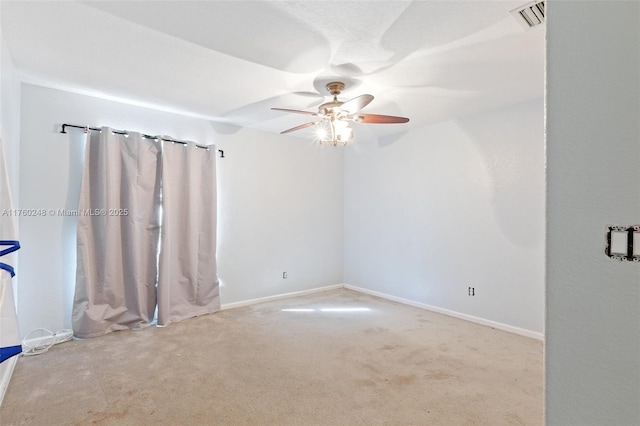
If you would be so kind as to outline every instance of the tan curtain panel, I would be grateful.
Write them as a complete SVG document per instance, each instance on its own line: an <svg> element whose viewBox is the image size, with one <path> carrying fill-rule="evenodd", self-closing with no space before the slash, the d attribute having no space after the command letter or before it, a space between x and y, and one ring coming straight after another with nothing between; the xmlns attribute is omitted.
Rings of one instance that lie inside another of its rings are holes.
<svg viewBox="0 0 640 426"><path fill-rule="evenodd" d="M73 318L74 335L82 338L95 337L115 330L143 328L153 324L157 307L157 325L164 325L220 309L219 290L216 267L216 147L202 148L192 143L177 143L143 137L139 133L131 132L127 135L114 134L110 128L102 128L101 132L92 132L88 135L78 217L77 271Z"/></svg>
<svg viewBox="0 0 640 426"><path fill-rule="evenodd" d="M157 140L142 138L139 133L131 132L127 136L113 133L112 129L104 127L101 132L89 132L86 148L77 227L77 273L72 323L75 335L82 338L95 337L112 331L124 329L138 329L152 325L156 306L157 255L159 238L160 177L159 168L161 145Z"/></svg>
<svg viewBox="0 0 640 426"><path fill-rule="evenodd" d="M158 325L164 325L184 319L220 310L219 287L216 268L216 151L213 146L208 149L200 148L193 143L183 144L165 142L163 147L162 164L162 224L159 263L158 296Z"/></svg>

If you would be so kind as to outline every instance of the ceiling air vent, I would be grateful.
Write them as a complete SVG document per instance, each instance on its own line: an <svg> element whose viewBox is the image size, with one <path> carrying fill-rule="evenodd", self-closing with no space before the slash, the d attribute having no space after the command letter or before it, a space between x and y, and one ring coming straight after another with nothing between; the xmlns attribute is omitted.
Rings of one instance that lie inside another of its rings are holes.
<svg viewBox="0 0 640 426"><path fill-rule="evenodd" d="M545 1L533 1L515 9L510 12L515 19L527 30L542 24L545 19Z"/></svg>

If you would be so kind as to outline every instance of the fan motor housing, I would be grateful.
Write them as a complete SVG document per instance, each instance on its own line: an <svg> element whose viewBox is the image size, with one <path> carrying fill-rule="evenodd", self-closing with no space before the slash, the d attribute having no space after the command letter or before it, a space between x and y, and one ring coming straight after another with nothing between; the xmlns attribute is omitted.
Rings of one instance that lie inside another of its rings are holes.
<svg viewBox="0 0 640 426"><path fill-rule="evenodd" d="M344 102L337 101L333 100L335 101L330 101L322 104L318 107L319 113L329 115L335 114L339 112L339 108L343 103Z"/></svg>
<svg viewBox="0 0 640 426"><path fill-rule="evenodd" d="M331 95L335 96L339 95L344 89L345 88L345 84L341 82L331 82L326 85L327 92L328 91Z"/></svg>

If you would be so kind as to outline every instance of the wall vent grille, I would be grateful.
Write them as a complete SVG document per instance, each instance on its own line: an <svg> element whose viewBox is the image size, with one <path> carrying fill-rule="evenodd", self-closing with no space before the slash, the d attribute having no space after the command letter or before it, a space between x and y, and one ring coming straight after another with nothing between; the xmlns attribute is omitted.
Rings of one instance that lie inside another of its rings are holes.
<svg viewBox="0 0 640 426"><path fill-rule="evenodd" d="M527 30L543 24L545 20L545 1L533 1L515 9L510 12L513 17Z"/></svg>

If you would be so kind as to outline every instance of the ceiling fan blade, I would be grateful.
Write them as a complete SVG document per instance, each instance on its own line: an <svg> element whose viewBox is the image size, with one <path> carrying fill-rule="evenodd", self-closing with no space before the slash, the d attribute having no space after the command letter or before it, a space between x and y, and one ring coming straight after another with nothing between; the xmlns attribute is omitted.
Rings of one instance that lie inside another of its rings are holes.
<svg viewBox="0 0 640 426"><path fill-rule="evenodd" d="M312 112L299 110L280 108L271 108L271 110L274 110L287 112L300 114L317 116L319 114Z"/></svg>
<svg viewBox="0 0 640 426"><path fill-rule="evenodd" d="M351 99L343 103L340 107L341 110L346 112L351 115L356 113L369 104L374 98L373 95L365 94Z"/></svg>
<svg viewBox="0 0 640 426"><path fill-rule="evenodd" d="M379 124L398 123L405 123L409 121L409 118L394 116L383 115L373 114L360 114L355 117L355 121L358 123Z"/></svg>
<svg viewBox="0 0 640 426"><path fill-rule="evenodd" d="M300 125L280 132L280 134L284 134L299 130L321 123L321 121L317 121L315 122L311 122Z"/></svg>

